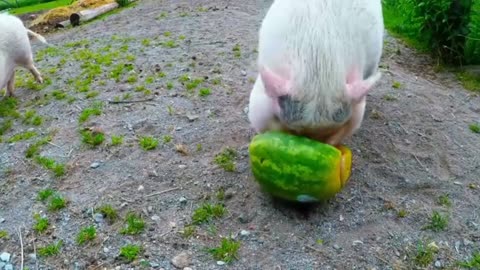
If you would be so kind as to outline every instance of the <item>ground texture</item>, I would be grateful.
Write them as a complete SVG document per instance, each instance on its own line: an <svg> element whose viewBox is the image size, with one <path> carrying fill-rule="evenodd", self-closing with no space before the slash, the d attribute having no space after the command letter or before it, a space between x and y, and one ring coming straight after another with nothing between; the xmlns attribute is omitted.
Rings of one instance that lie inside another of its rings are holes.
<svg viewBox="0 0 480 270"><path fill-rule="evenodd" d="M480 152L480 136L468 127L480 119L480 98L464 90L452 74L435 72L429 58L414 52L387 36L381 66L385 74L375 90L369 95L365 120L361 130L346 143L354 153L352 177L346 188L327 204L306 209L300 209L276 202L260 191L251 174L248 156L248 144L254 134L248 124L245 109L256 72L255 65L258 27L271 1L256 0L234 1L205 0L178 1L143 0L133 7L86 25L45 35L51 47L32 40L37 66L47 81L41 86L33 83L31 75L23 71L17 73L16 100L3 99L0 111L3 132L0 147L0 233L0 251L11 255L8 261L0 262L0 269L12 264L19 270L22 261L30 269L172 269L188 267L195 269L413 269L459 269L457 262L471 260L480 244ZM207 250L219 245L222 237L230 236L241 243L235 260L223 265L229 259L214 256ZM225 205L226 213L190 227L195 210L205 203ZM66 207L55 211L49 208L53 197L40 201L38 193L48 187L67 199ZM137 234L122 234L126 217L132 211L146 222ZM226 170L214 161L226 148L237 154L223 158L234 162L234 172ZM142 247L133 263L118 254L128 243ZM91 225L97 230L93 239L80 245L76 237L82 228ZM118 211L118 218L112 222L96 210L106 203ZM138 144L141 136L152 136L159 140L156 148L146 151ZM95 147L84 142L81 134L104 134L105 141ZM40 216L50 220L46 230L33 230ZM60 242L59 253L47 252L42 247ZM122 144L112 145L111 136L123 136ZM49 136L51 141L31 146ZM21 240L16 231L21 228Z"/></svg>

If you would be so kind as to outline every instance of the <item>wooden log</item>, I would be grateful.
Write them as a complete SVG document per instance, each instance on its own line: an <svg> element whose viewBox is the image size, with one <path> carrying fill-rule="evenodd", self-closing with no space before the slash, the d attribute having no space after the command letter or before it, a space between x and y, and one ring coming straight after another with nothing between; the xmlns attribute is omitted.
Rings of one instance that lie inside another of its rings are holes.
<svg viewBox="0 0 480 270"><path fill-rule="evenodd" d="M80 25L80 22L84 22L95 18L112 10L113 10L119 6L117 2L113 2L93 9L89 9L80 11L75 13L70 14L70 22L72 26L76 26Z"/></svg>
<svg viewBox="0 0 480 270"><path fill-rule="evenodd" d="M64 28L70 25L71 24L70 20L66 20L61 22L56 23L55 27L58 28Z"/></svg>

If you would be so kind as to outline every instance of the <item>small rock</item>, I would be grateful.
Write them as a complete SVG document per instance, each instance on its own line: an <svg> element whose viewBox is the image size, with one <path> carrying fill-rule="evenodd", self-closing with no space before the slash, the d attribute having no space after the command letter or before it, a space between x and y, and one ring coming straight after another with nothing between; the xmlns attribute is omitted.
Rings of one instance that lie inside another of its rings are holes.
<svg viewBox="0 0 480 270"><path fill-rule="evenodd" d="M473 242L465 238L463 239L463 243L466 247L467 246L473 245Z"/></svg>
<svg viewBox="0 0 480 270"><path fill-rule="evenodd" d="M5 263L0 261L0 270L4 270Z"/></svg>
<svg viewBox="0 0 480 270"><path fill-rule="evenodd" d="M35 262L37 258L35 253L32 253L28 255L29 260L33 262Z"/></svg>
<svg viewBox="0 0 480 270"><path fill-rule="evenodd" d="M233 198L233 196L237 193L232 189L228 189L225 191L225 195L224 196L226 200L228 200L232 198Z"/></svg>
<svg viewBox="0 0 480 270"><path fill-rule="evenodd" d="M245 107L243 111L245 113L243 114L248 114L249 110L249 109L248 105L247 107Z"/></svg>
<svg viewBox="0 0 480 270"><path fill-rule="evenodd" d="M150 266L153 268L158 268L160 265L159 264L154 262L150 262Z"/></svg>
<svg viewBox="0 0 480 270"><path fill-rule="evenodd" d="M158 215L155 215L150 218L154 221L156 221L160 220L160 217Z"/></svg>
<svg viewBox="0 0 480 270"><path fill-rule="evenodd" d="M460 241L456 241L455 244L455 248L458 254L460 247L460 243L461 245Z"/></svg>
<svg viewBox="0 0 480 270"><path fill-rule="evenodd" d="M246 230L241 230L240 235L246 237L244 236L249 236L250 234L250 232Z"/></svg>
<svg viewBox="0 0 480 270"><path fill-rule="evenodd" d="M95 169L99 167L100 165L101 164L97 162L93 162L90 166L90 168Z"/></svg>
<svg viewBox="0 0 480 270"><path fill-rule="evenodd" d="M334 243L333 248L336 250L340 250L341 248L339 245L335 244Z"/></svg>
<svg viewBox="0 0 480 270"><path fill-rule="evenodd" d="M339 221L342 222L344 219L343 215L340 215L339 217Z"/></svg>
<svg viewBox="0 0 480 270"><path fill-rule="evenodd" d="M5 262L9 262L11 255L10 253L4 252L0 254L0 260Z"/></svg>
<svg viewBox="0 0 480 270"><path fill-rule="evenodd" d="M143 191L144 190L144 186L142 185L140 185L137 190L139 191Z"/></svg>
<svg viewBox="0 0 480 270"><path fill-rule="evenodd" d="M186 165L182 164L178 166L179 168L180 169L184 169L188 166Z"/></svg>
<svg viewBox="0 0 480 270"><path fill-rule="evenodd" d="M119 266L118 266L114 269L119 270L122 268Z"/></svg>
<svg viewBox="0 0 480 270"><path fill-rule="evenodd" d="M184 270L191 270L193 269L189 267L185 267L185 268L182 269Z"/></svg>
<svg viewBox="0 0 480 270"><path fill-rule="evenodd" d="M176 228L176 223L174 222L169 222L169 226L172 228Z"/></svg>
<svg viewBox="0 0 480 270"><path fill-rule="evenodd" d="M103 249L104 253L108 253L109 252L109 248L105 247Z"/></svg>
<svg viewBox="0 0 480 270"><path fill-rule="evenodd" d="M442 268L442 262L438 260L437 260L434 265L435 265L436 268Z"/></svg>
<svg viewBox="0 0 480 270"><path fill-rule="evenodd" d="M246 76L247 74L247 72L243 70L242 69L241 74L242 76Z"/></svg>
<svg viewBox="0 0 480 270"><path fill-rule="evenodd" d="M157 174L156 170L155 170L148 172L148 176L151 177L158 177L158 172Z"/></svg>
<svg viewBox="0 0 480 270"><path fill-rule="evenodd" d="M103 223L104 219L103 215L100 213L95 213L94 216L93 216L96 223Z"/></svg>
<svg viewBox="0 0 480 270"><path fill-rule="evenodd" d="M6 264L4 268L4 270L13 270L14 269L12 264Z"/></svg>
<svg viewBox="0 0 480 270"><path fill-rule="evenodd" d="M4 218L0 218L0 223L4 223L5 221L5 219Z"/></svg>
<svg viewBox="0 0 480 270"><path fill-rule="evenodd" d="M184 197L180 197L179 200L180 204L181 202L182 204L187 202L187 199Z"/></svg>
<svg viewBox="0 0 480 270"><path fill-rule="evenodd" d="M188 120L192 122L199 118L199 115L191 113L187 113L186 116L188 119Z"/></svg>
<svg viewBox="0 0 480 270"><path fill-rule="evenodd" d="M152 212L153 211L153 207L152 206L148 206L147 208L147 212Z"/></svg>
<svg viewBox="0 0 480 270"><path fill-rule="evenodd" d="M363 243L363 242L359 240L355 240L354 242L353 240L353 246L362 245Z"/></svg>
<svg viewBox="0 0 480 270"><path fill-rule="evenodd" d="M225 262L223 261L218 261L216 262L218 266L219 265L222 266L220 265L225 265Z"/></svg>
<svg viewBox="0 0 480 270"><path fill-rule="evenodd" d="M171 262L175 267L183 269L184 268L189 266L190 264L190 260L189 256L186 252L182 252L174 257L171 261Z"/></svg>

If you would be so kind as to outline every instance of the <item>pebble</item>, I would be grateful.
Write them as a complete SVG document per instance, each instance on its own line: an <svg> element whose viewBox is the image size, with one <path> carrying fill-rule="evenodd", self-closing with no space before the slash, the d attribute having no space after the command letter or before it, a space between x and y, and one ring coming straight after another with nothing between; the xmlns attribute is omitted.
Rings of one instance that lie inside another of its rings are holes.
<svg viewBox="0 0 480 270"><path fill-rule="evenodd" d="M5 263L0 261L0 270L3 270L5 265Z"/></svg>
<svg viewBox="0 0 480 270"><path fill-rule="evenodd" d="M437 260L434 265L435 265L436 268L442 268L442 264L441 261Z"/></svg>
<svg viewBox="0 0 480 270"><path fill-rule="evenodd" d="M465 238L463 240L463 244L466 246L473 245L473 242Z"/></svg>
<svg viewBox="0 0 480 270"><path fill-rule="evenodd" d="M189 267L185 267L185 268L182 269L184 270L191 270L193 269Z"/></svg>
<svg viewBox="0 0 480 270"><path fill-rule="evenodd" d="M246 107L245 107L243 111L245 113L243 114L248 114L249 110L248 106Z"/></svg>
<svg viewBox="0 0 480 270"><path fill-rule="evenodd" d="M184 268L190 265L190 260L189 256L186 252L182 252L174 257L171 261L171 262L175 267L183 269Z"/></svg>
<svg viewBox="0 0 480 270"><path fill-rule="evenodd" d="M357 240L353 241L353 245L352 243L353 246L362 245L363 243L363 242L359 240Z"/></svg>
<svg viewBox="0 0 480 270"><path fill-rule="evenodd" d="M101 164L97 162L93 162L90 166L90 168L95 169L99 167L100 165Z"/></svg>
<svg viewBox="0 0 480 270"><path fill-rule="evenodd" d="M95 213L94 216L93 216L96 223L103 223L104 219L103 215L100 213Z"/></svg>
<svg viewBox="0 0 480 270"><path fill-rule="evenodd" d="M241 73L242 76L246 76L247 74L248 73L244 70L242 70Z"/></svg>
<svg viewBox="0 0 480 270"><path fill-rule="evenodd" d="M241 230L240 235L242 236L246 236L250 235L250 232L246 230Z"/></svg>
<svg viewBox="0 0 480 270"><path fill-rule="evenodd" d="M14 269L12 264L6 264L4 268L4 270L13 270Z"/></svg>
<svg viewBox="0 0 480 270"><path fill-rule="evenodd" d="M144 186L142 185L140 185L137 190L139 191L143 191L144 190Z"/></svg>
<svg viewBox="0 0 480 270"><path fill-rule="evenodd" d="M37 258L35 253L32 253L28 255L29 260L33 261L34 262L35 262Z"/></svg>
<svg viewBox="0 0 480 270"><path fill-rule="evenodd" d="M187 117L189 121L194 121L199 118L199 115L191 113L187 113L186 116Z"/></svg>
<svg viewBox="0 0 480 270"><path fill-rule="evenodd" d="M5 221L5 219L4 218L0 218L0 223L6 222Z"/></svg>
<svg viewBox="0 0 480 270"><path fill-rule="evenodd" d="M108 253L109 252L109 248L105 247L103 249L104 253Z"/></svg>
<svg viewBox="0 0 480 270"><path fill-rule="evenodd" d="M158 215L155 215L150 218L154 221L156 221L160 220L160 217Z"/></svg>
<svg viewBox="0 0 480 270"><path fill-rule="evenodd" d="M10 253L4 252L0 254L0 260L5 262L9 262L11 255Z"/></svg>
<svg viewBox="0 0 480 270"><path fill-rule="evenodd" d="M158 177L158 172L157 174L156 170L155 170L148 172L148 176L151 177Z"/></svg>
<svg viewBox="0 0 480 270"><path fill-rule="evenodd" d="M180 169L184 169L188 166L186 165L182 164L178 166L179 168Z"/></svg>
<svg viewBox="0 0 480 270"><path fill-rule="evenodd" d="M228 189L225 191L225 195L224 195L226 200L230 200L236 193L233 189Z"/></svg>
<svg viewBox="0 0 480 270"><path fill-rule="evenodd" d="M179 200L180 203L186 203L187 201L188 200L184 197L180 197Z"/></svg>
<svg viewBox="0 0 480 270"><path fill-rule="evenodd" d="M336 244L334 244L333 247L335 250L340 250L341 249L340 246L339 246Z"/></svg>
<svg viewBox="0 0 480 270"><path fill-rule="evenodd" d="M219 265L222 266L220 265L225 265L225 262L223 261L218 261L216 262L218 266Z"/></svg>
<svg viewBox="0 0 480 270"><path fill-rule="evenodd" d="M461 245L460 241L456 241L455 244L455 248L458 254L460 247L460 243Z"/></svg>

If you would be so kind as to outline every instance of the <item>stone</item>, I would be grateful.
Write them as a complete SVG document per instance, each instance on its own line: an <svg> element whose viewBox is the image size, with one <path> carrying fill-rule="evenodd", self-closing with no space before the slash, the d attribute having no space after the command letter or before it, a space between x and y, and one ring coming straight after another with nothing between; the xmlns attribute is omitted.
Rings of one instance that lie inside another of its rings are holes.
<svg viewBox="0 0 480 270"><path fill-rule="evenodd" d="M13 270L14 269L12 264L6 264L4 268L4 270Z"/></svg>
<svg viewBox="0 0 480 270"><path fill-rule="evenodd" d="M250 232L246 230L241 230L240 235L245 237L246 236L250 235Z"/></svg>
<svg viewBox="0 0 480 270"><path fill-rule="evenodd" d="M99 167L100 165L101 164L97 162L93 162L90 166L90 168L95 169Z"/></svg>
<svg viewBox="0 0 480 270"><path fill-rule="evenodd" d="M35 253L32 253L28 255L29 260L33 262L35 262L37 259L37 257Z"/></svg>
<svg viewBox="0 0 480 270"><path fill-rule="evenodd" d="M94 216L93 216L96 223L103 223L104 219L103 215L100 213L95 213Z"/></svg>
<svg viewBox="0 0 480 270"><path fill-rule="evenodd" d="M225 265L225 262L223 261L218 261L216 262L218 266L219 264L220 266Z"/></svg>
<svg viewBox="0 0 480 270"><path fill-rule="evenodd" d="M189 266L190 264L190 257L186 252L182 252L174 257L171 261L172 264L176 267L182 269Z"/></svg>
<svg viewBox="0 0 480 270"><path fill-rule="evenodd" d="M11 254L6 252L4 252L0 254L0 260L4 262L9 262L10 260Z"/></svg>

